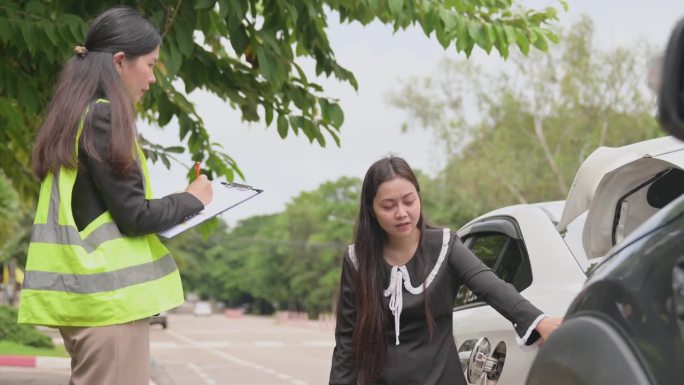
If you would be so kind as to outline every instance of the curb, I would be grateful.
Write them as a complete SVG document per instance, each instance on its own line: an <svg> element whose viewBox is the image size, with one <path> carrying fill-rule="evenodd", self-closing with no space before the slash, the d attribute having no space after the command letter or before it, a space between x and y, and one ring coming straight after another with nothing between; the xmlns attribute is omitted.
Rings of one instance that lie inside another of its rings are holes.
<svg viewBox="0 0 684 385"><path fill-rule="evenodd" d="M71 361L69 358L34 356L0 355L0 367L6 366L17 367L37 368L42 369L70 369L71 365ZM149 385L157 385L155 381L151 378L149 381Z"/></svg>
<svg viewBox="0 0 684 385"><path fill-rule="evenodd" d="M0 355L0 366L8 366L29 367L45 369L70 369L70 364L71 362L69 358L35 356L33 356Z"/></svg>

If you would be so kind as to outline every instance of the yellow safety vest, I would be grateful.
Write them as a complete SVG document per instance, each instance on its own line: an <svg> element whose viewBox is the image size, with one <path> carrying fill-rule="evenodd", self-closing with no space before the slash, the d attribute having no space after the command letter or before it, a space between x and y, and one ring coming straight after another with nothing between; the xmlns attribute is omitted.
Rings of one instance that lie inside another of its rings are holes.
<svg viewBox="0 0 684 385"><path fill-rule="evenodd" d="M177 266L170 253L154 234L130 237L122 235L108 210L81 231L77 229L71 207L73 188L78 170L61 167L56 174L49 173L42 183L28 253L23 289L21 293L18 321L22 323L56 326L100 326L124 323L145 318L180 305L184 300L182 286ZM146 199L152 199L149 176L144 154L136 141L134 155L143 173ZM76 139L76 154L78 154L78 143L83 127L81 119ZM97 103L109 103L101 98Z"/></svg>

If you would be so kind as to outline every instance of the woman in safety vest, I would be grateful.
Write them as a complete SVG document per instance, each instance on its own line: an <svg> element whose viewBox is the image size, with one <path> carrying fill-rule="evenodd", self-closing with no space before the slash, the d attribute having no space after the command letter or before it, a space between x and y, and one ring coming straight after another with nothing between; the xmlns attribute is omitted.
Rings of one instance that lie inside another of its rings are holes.
<svg viewBox="0 0 684 385"><path fill-rule="evenodd" d="M168 228L201 211L212 198L211 183L202 175L189 185L185 192L153 200L144 155L137 142L134 106L155 81L153 68L158 59L162 37L151 24L132 8L118 7L106 11L93 20L88 30L84 45L75 47L74 54L64 66L36 141L33 156L33 167L42 183L28 254L24 284L19 311L19 322L57 327L72 358L71 385L147 385L149 380L149 328L148 317L180 305L184 300L178 269L171 255L154 234Z"/></svg>

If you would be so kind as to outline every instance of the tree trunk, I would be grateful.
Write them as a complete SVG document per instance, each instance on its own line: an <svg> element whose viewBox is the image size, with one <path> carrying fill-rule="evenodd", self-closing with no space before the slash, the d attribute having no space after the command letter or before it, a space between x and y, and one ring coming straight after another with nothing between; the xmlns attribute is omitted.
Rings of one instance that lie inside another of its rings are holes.
<svg viewBox="0 0 684 385"><path fill-rule="evenodd" d="M604 120L601 128L600 137L598 145L600 148L600 146L604 146L605 140L606 134L607 136L608 122L605 120Z"/></svg>
<svg viewBox="0 0 684 385"><path fill-rule="evenodd" d="M543 126L542 119L538 117L534 117L535 134L537 139L542 148L547 161L551 169L557 178L558 186L557 184L558 189L562 196L566 196L568 192L568 189L566 184L555 160L550 150L545 137L543 130Z"/></svg>
<svg viewBox="0 0 684 385"><path fill-rule="evenodd" d="M505 178L500 175L497 171L493 169L489 169L490 173L494 175L496 179L500 181L503 185L517 200L521 204L526 204L528 203L524 196L518 190L513 183L511 183Z"/></svg>

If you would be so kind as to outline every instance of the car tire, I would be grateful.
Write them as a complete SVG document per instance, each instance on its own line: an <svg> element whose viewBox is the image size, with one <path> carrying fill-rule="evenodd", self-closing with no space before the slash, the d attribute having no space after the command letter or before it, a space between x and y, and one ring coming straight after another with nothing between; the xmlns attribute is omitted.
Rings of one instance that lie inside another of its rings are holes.
<svg viewBox="0 0 684 385"><path fill-rule="evenodd" d="M589 316L580 316L566 321L553 334L536 356L527 378L526 385L600 385L609 384L632 385L644 385L653 383L633 349L615 329L612 325L602 320Z"/></svg>

